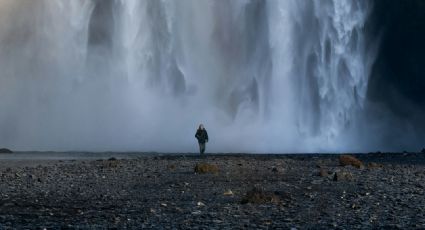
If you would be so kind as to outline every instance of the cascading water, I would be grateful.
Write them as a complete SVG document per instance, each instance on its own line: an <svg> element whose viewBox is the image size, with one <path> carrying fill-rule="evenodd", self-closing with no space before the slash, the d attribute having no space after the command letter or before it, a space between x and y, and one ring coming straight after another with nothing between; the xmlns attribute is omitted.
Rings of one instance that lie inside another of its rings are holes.
<svg viewBox="0 0 425 230"><path fill-rule="evenodd" d="M370 11L371 2L358 0L311 1L279 0L261 1L253 0L223 1L201 0L75 0L48 0L32 1L0 0L0 111L0 145L23 150L31 149L48 150L92 150L195 151L193 134L198 124L203 122L211 135L210 151L233 152L290 152L350 150L363 140L356 138L354 127L363 108L371 66L374 60L373 49L367 49L363 27Z"/></svg>
<svg viewBox="0 0 425 230"><path fill-rule="evenodd" d="M354 144L349 141L355 139L353 133L358 123L358 118L364 107L369 76L375 57L377 46L367 45L364 30L365 23L372 9L370 1L335 0L322 2L312 1L299 4L297 14L307 15L297 22L295 26L296 33L295 63L297 67L295 71L298 103L302 105L297 108L299 113L297 125L302 135L307 137L314 137L315 141L335 150L345 148L360 150L359 147L350 147L351 144L358 145L358 140L354 140Z"/></svg>

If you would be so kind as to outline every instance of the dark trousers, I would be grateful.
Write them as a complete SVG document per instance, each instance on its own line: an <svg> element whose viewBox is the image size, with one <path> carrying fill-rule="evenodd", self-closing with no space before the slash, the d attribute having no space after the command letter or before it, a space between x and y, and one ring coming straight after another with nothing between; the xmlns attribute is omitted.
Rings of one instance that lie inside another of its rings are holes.
<svg viewBox="0 0 425 230"><path fill-rule="evenodd" d="M201 155L204 154L206 145L205 143L199 143L200 153Z"/></svg>

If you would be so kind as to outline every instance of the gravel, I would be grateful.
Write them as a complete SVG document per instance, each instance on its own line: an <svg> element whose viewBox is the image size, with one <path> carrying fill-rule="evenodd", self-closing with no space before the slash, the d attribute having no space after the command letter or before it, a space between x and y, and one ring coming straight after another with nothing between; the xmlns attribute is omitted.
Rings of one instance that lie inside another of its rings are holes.
<svg viewBox="0 0 425 230"><path fill-rule="evenodd" d="M405 229L425 228L425 201L424 197L425 179L425 154L379 154L360 155L356 156L366 164L373 162L381 166L361 169L350 166L339 166L338 155L210 155L202 158L188 155L146 156L135 159L125 159L57 161L53 163L22 167L17 166L0 169L0 228L78 228L82 229L115 228L196 229L327 229L359 229L382 228ZM255 188L277 197L273 202L247 203L242 201L246 194ZM200 163L217 164L219 171L215 173L198 174L194 172L194 166Z"/></svg>

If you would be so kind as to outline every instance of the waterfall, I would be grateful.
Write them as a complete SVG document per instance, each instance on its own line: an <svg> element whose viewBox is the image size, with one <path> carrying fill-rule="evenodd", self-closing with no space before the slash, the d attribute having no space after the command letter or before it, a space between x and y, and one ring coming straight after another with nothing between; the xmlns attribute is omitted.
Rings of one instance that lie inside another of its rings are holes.
<svg viewBox="0 0 425 230"><path fill-rule="evenodd" d="M355 135L355 127L364 106L369 75L374 59L373 49L366 49L364 25L372 7L370 2L358 0L311 1L249 0L222 1L200 0L75 0L42 0L38 1L0 0L0 94L3 98L0 103L0 144L23 150L93 150L196 151L193 136L198 123L204 123L211 136L210 151L227 152L289 152L350 150L351 146L361 142Z"/></svg>
<svg viewBox="0 0 425 230"><path fill-rule="evenodd" d="M297 127L304 138L314 137L321 144L333 149L347 148L354 136L351 136L355 130L358 121L359 113L363 112L369 78L377 50L372 46L367 44L364 26L372 8L372 3L368 1L336 0L323 2L311 1L303 1L298 4L296 14L305 16L297 19L294 28L296 32L294 40L295 53L294 70L297 103L302 105L297 108Z"/></svg>

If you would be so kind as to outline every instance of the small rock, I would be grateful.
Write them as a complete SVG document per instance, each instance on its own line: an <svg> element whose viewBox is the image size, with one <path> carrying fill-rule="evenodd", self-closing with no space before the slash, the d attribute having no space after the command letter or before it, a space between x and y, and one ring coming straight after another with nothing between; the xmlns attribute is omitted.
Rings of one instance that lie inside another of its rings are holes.
<svg viewBox="0 0 425 230"><path fill-rule="evenodd" d="M114 161L118 160L114 157L112 157L107 160L109 161Z"/></svg>
<svg viewBox="0 0 425 230"><path fill-rule="evenodd" d="M311 181L311 184L318 185L318 184L322 184L323 182L323 180L321 179L317 180L315 180Z"/></svg>
<svg viewBox="0 0 425 230"><path fill-rule="evenodd" d="M359 206L353 203L351 206L352 209L358 209L359 207Z"/></svg>
<svg viewBox="0 0 425 230"><path fill-rule="evenodd" d="M197 206L204 206L206 205L202 202L197 202Z"/></svg>
<svg viewBox="0 0 425 230"><path fill-rule="evenodd" d="M223 195L228 196L232 196L233 194L234 193L230 190L226 190L228 191L225 191Z"/></svg>
<svg viewBox="0 0 425 230"><path fill-rule="evenodd" d="M276 173L280 171L275 167L273 167L272 170L272 172Z"/></svg>
<svg viewBox="0 0 425 230"><path fill-rule="evenodd" d="M423 148L421 152L422 153L424 153L425 155L425 148Z"/></svg>

